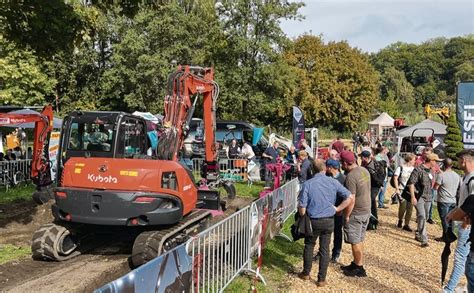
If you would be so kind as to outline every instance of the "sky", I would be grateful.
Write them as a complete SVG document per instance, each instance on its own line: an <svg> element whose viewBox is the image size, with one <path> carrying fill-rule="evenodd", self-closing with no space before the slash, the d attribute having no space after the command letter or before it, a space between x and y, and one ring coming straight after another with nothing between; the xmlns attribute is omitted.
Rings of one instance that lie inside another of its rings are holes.
<svg viewBox="0 0 474 293"><path fill-rule="evenodd" d="M392 43L399 41L411 43L419 43L437 37L450 37L474 34L474 0L411 0L306 0L305 7L300 9L300 13L306 18L301 21L291 20L282 21L283 31L292 38L304 33L310 33L314 35L321 35L325 41L336 41L347 40L350 45L367 52L375 52Z"/></svg>

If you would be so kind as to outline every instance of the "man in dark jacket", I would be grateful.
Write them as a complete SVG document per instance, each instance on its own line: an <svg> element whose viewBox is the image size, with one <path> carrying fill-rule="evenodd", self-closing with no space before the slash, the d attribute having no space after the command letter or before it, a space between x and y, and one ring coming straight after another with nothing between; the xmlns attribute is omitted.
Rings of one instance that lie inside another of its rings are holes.
<svg viewBox="0 0 474 293"><path fill-rule="evenodd" d="M378 220L378 216L376 199L383 185L383 182L381 183L376 180L378 173L376 166L375 167L376 161L372 157L371 151L363 151L361 154L362 166L367 169L370 175L371 179L371 217L369 223L367 227L368 230L375 230L377 225Z"/></svg>
<svg viewBox="0 0 474 293"><path fill-rule="evenodd" d="M299 173L298 178L300 183L303 183L314 176L314 167L312 166L312 162L309 160L308 155L306 151L300 151L299 156L300 163L299 168Z"/></svg>
<svg viewBox="0 0 474 293"><path fill-rule="evenodd" d="M314 248L317 239L320 238L320 248L321 256L319 260L319 268L317 286L321 287L327 285L326 277L329 261L329 248L331 236L334 226L334 215L342 211L354 201L354 195L344 187L335 179L325 175L325 166L323 160L316 160L315 163L316 170L319 171L313 178L303 183L299 196L298 204L300 216L307 214L311 220L313 235L305 237L305 245L303 257L304 261L304 266L303 270L298 276L304 280L309 280L312 265ZM335 206L338 196L343 199L340 205Z"/></svg>
<svg viewBox="0 0 474 293"><path fill-rule="evenodd" d="M415 239L421 242L421 247L428 247L428 238L426 228L426 223L428 216L431 203L432 191L432 184L433 176L430 170L435 167L440 160L437 154L426 154L424 163L415 168L411 174L407 184L410 198L411 202L416 209L417 213L417 230Z"/></svg>
<svg viewBox="0 0 474 293"><path fill-rule="evenodd" d="M343 232L343 217L342 213L337 213L334 217L334 235L331 262L338 262L340 258L341 250L342 252ZM328 159L326 162L326 174L331 177L335 179L344 186L346 177L339 171L341 167L339 161L332 159ZM336 199L336 206L342 202L341 198Z"/></svg>

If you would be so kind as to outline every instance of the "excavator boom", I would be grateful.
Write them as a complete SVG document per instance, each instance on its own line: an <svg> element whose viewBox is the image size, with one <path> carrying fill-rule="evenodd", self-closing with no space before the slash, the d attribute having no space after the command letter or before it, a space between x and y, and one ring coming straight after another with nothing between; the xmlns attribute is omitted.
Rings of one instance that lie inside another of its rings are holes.
<svg viewBox="0 0 474 293"><path fill-rule="evenodd" d="M46 186L51 184L51 179L49 170L50 166L49 162L46 156L46 151L45 149L48 144L48 137L53 127L53 110L51 105L49 105L44 107L41 113L37 114L22 114L0 113L0 125L7 125L28 123L35 122L33 154L32 158L31 175L33 182L38 186Z"/></svg>

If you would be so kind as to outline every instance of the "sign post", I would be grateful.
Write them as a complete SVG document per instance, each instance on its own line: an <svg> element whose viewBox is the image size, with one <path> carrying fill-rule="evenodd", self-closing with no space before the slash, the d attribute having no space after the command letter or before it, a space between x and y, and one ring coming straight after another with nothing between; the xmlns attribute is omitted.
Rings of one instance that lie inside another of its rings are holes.
<svg viewBox="0 0 474 293"><path fill-rule="evenodd" d="M293 132L293 144L298 150L300 147L300 143L301 139L304 139L305 131L304 115L300 108L296 106L293 106L293 128L292 126Z"/></svg>

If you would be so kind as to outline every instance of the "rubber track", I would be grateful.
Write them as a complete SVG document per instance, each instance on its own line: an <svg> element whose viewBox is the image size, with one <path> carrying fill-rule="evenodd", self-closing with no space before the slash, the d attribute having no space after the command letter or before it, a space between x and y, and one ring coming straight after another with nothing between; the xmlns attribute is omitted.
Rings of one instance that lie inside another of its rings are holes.
<svg viewBox="0 0 474 293"><path fill-rule="evenodd" d="M178 224L166 229L155 231L147 231L140 234L137 238L133 246L132 261L134 266L139 266L151 260L161 254L163 245L166 241L172 239L173 236L179 233L186 228L210 216L210 212L198 210L183 218Z"/></svg>
<svg viewBox="0 0 474 293"><path fill-rule="evenodd" d="M68 228L52 223L41 226L34 234L32 240L32 253L33 259L40 260L50 260L63 261L74 257L80 254L80 251L75 251L68 255L59 255L57 250L58 244L57 242L59 237L63 234L67 233Z"/></svg>

